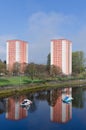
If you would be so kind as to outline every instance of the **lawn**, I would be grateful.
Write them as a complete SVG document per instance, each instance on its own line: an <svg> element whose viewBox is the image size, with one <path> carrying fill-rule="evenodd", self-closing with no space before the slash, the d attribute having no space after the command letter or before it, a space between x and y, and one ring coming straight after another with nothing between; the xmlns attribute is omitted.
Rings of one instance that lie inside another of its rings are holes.
<svg viewBox="0 0 86 130"><path fill-rule="evenodd" d="M0 86L9 85L16 85L25 84L27 80L29 81L28 77L20 76L15 76L17 77L13 76L15 77L1 77L0 80Z"/></svg>
<svg viewBox="0 0 86 130"><path fill-rule="evenodd" d="M43 80L35 79L33 81L29 78L25 76L14 76L12 77L0 77L0 86L4 86L7 85L5 86L14 85L20 85L32 83L32 82L35 83L40 82L38 83L43 82Z"/></svg>

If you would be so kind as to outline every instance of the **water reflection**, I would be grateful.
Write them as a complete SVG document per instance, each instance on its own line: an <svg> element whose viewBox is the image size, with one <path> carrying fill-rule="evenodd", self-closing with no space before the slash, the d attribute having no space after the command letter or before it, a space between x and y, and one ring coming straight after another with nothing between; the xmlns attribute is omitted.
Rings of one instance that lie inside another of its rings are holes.
<svg viewBox="0 0 86 130"><path fill-rule="evenodd" d="M68 104L62 102L62 99L67 95L72 96L72 88L63 88L65 89L56 90L58 91L53 90L51 91L50 98L52 102L52 106L50 108L50 117L52 122L65 123L69 121L71 118L72 120L72 102ZM55 100L55 97L52 95L56 95L57 100L56 98Z"/></svg>
<svg viewBox="0 0 86 130"><path fill-rule="evenodd" d="M4 99L1 99L0 102L0 114L4 113L5 111L6 113L6 103Z"/></svg>
<svg viewBox="0 0 86 130"><path fill-rule="evenodd" d="M73 107L79 108L83 108L84 107L84 103L85 99L84 101L85 97L84 97L86 94L83 92L86 92L86 91L82 91L86 89L85 88L81 88L80 86L80 88L76 87L75 89L74 87L72 94L74 98L73 103Z"/></svg>
<svg viewBox="0 0 86 130"><path fill-rule="evenodd" d="M19 120L27 117L28 115L27 109L23 109L25 108L20 107L20 103L25 99L23 98L27 98L25 96L21 96L19 97L11 97L6 99L6 119L15 120Z"/></svg>
<svg viewBox="0 0 86 130"><path fill-rule="evenodd" d="M52 89L53 90L41 91L29 93L25 94L27 95L18 96L14 96L2 99L0 99L0 114L5 113L5 118L11 120L17 120L24 119L28 117L29 113L35 113L39 108L41 103L43 102L47 102L47 104L50 109L50 120L53 122L61 123L65 123L71 120L72 118L72 106L78 108L83 108L84 106L84 101L85 97L83 97L83 92L82 88L74 88L74 89L67 87L69 88ZM20 107L20 103L26 98L30 99L33 103L28 108L24 108ZM67 94L73 97L74 99L70 104L66 104L62 102L62 98L64 98ZM46 113L45 112L43 110L44 105L42 108L42 112Z"/></svg>
<svg viewBox="0 0 86 130"><path fill-rule="evenodd" d="M41 91L36 93L32 93L27 95L21 96L19 96L15 97L17 96L6 98L5 101L6 101L5 105L2 110L5 111L6 111L6 119L15 120L19 120L27 117L28 115L28 109L31 112L35 112L37 109L38 105L40 101L47 101L50 107L50 118L52 122L65 123L69 121L72 117L72 101L70 104L66 104L62 102L62 98L64 98L67 94L71 96L72 96L72 88L66 88L62 89L56 89L45 91ZM32 105L26 108L24 107L20 107L20 103L26 98L30 98L29 97L33 98L31 99L33 103L32 104Z"/></svg>

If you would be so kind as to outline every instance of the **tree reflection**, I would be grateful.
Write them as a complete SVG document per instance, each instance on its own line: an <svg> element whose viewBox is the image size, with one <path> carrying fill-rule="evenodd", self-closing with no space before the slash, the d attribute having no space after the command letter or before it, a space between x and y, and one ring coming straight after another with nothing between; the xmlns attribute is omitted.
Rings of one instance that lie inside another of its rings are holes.
<svg viewBox="0 0 86 130"><path fill-rule="evenodd" d="M73 88L73 93L72 94L74 98L73 102L73 106L77 108L83 108L84 106L84 104L83 95L84 97L83 93L83 89L78 87L77 88Z"/></svg>
<svg viewBox="0 0 86 130"><path fill-rule="evenodd" d="M67 88L52 89L46 90L48 91L43 91L31 92L24 94L23 93L21 97L21 95L17 95L3 99L0 99L0 114L3 114L1 113L6 112L6 118L9 119L13 120L17 120L21 119L26 118L29 112L31 113L35 113L33 112L37 111L40 101L46 101L50 107L50 108L52 111L52 116L51 116L54 122L55 121L60 122L60 123L69 121L72 117L72 106L76 107L77 108L83 108L84 106L84 100L85 98L83 93L83 89L81 88L73 88L73 89L69 87ZM31 99L32 103L29 109L27 110L24 109L20 107L20 102L21 102L26 98ZM66 94L71 95L74 99L71 104L63 104L62 99ZM66 120L65 118L66 116ZM64 114L65 113L67 114Z"/></svg>
<svg viewBox="0 0 86 130"><path fill-rule="evenodd" d="M0 114L4 113L5 111L6 113L6 109L5 100L4 99L0 99Z"/></svg>

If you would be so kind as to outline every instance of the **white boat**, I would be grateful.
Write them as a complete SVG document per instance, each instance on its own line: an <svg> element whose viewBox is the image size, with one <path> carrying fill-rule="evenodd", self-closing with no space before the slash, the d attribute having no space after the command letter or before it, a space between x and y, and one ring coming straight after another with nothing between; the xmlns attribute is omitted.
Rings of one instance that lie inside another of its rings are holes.
<svg viewBox="0 0 86 130"><path fill-rule="evenodd" d="M24 99L22 103L19 105L23 106L27 106L33 103L32 102L32 101L28 99Z"/></svg>
<svg viewBox="0 0 86 130"><path fill-rule="evenodd" d="M31 105L27 105L25 106L21 106L23 109L28 110L29 110L29 109Z"/></svg>
<svg viewBox="0 0 86 130"><path fill-rule="evenodd" d="M62 101L66 103L70 103L73 99L73 98L67 95L67 96L62 99Z"/></svg>

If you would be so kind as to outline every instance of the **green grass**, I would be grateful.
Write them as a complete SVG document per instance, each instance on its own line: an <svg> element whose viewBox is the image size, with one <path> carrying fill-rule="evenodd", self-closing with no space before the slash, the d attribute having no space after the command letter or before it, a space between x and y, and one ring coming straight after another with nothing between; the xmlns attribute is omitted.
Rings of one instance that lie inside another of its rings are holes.
<svg viewBox="0 0 86 130"><path fill-rule="evenodd" d="M86 87L86 80L77 80L63 81L59 82L56 80L55 82L55 79L53 83L52 80L47 81L45 82L44 80L40 80L35 78L33 81L29 78L24 76L19 77L19 76L16 77L0 77L0 88L1 86L0 93L0 97L2 97L10 95L14 95L19 93L30 92L41 90L45 90L53 88L66 87L74 87L78 86L79 87L81 85L85 85ZM21 85L22 87L19 86ZM7 87L4 87L5 86Z"/></svg>
<svg viewBox="0 0 86 130"><path fill-rule="evenodd" d="M32 80L29 78L25 76L15 76L13 77L1 77L0 80L0 86L4 86L15 85L22 85L32 83L42 83L44 81L42 80L36 79Z"/></svg>
<svg viewBox="0 0 86 130"><path fill-rule="evenodd" d="M16 76L18 77L1 77L0 80L0 86L9 85L15 85L24 84L24 79L28 78L26 77L20 77Z"/></svg>
<svg viewBox="0 0 86 130"><path fill-rule="evenodd" d="M77 86L78 85L79 87L80 83L82 86L82 84L86 84L86 81L82 80L84 81L77 80L63 81L59 82L56 80L55 79L53 83L52 80L47 81L35 78L33 79L35 80L32 80L29 78L25 76L14 76L12 77L0 77L0 84L1 90L3 87L3 90L8 86L8 88L13 87L11 88L16 90L18 88L19 90L19 86L22 86L21 90L22 89L26 89L27 86L29 90L30 89L34 88L37 89L38 88L43 89L41 88L54 87L58 87L73 86ZM4 87L5 85L6 87Z"/></svg>

